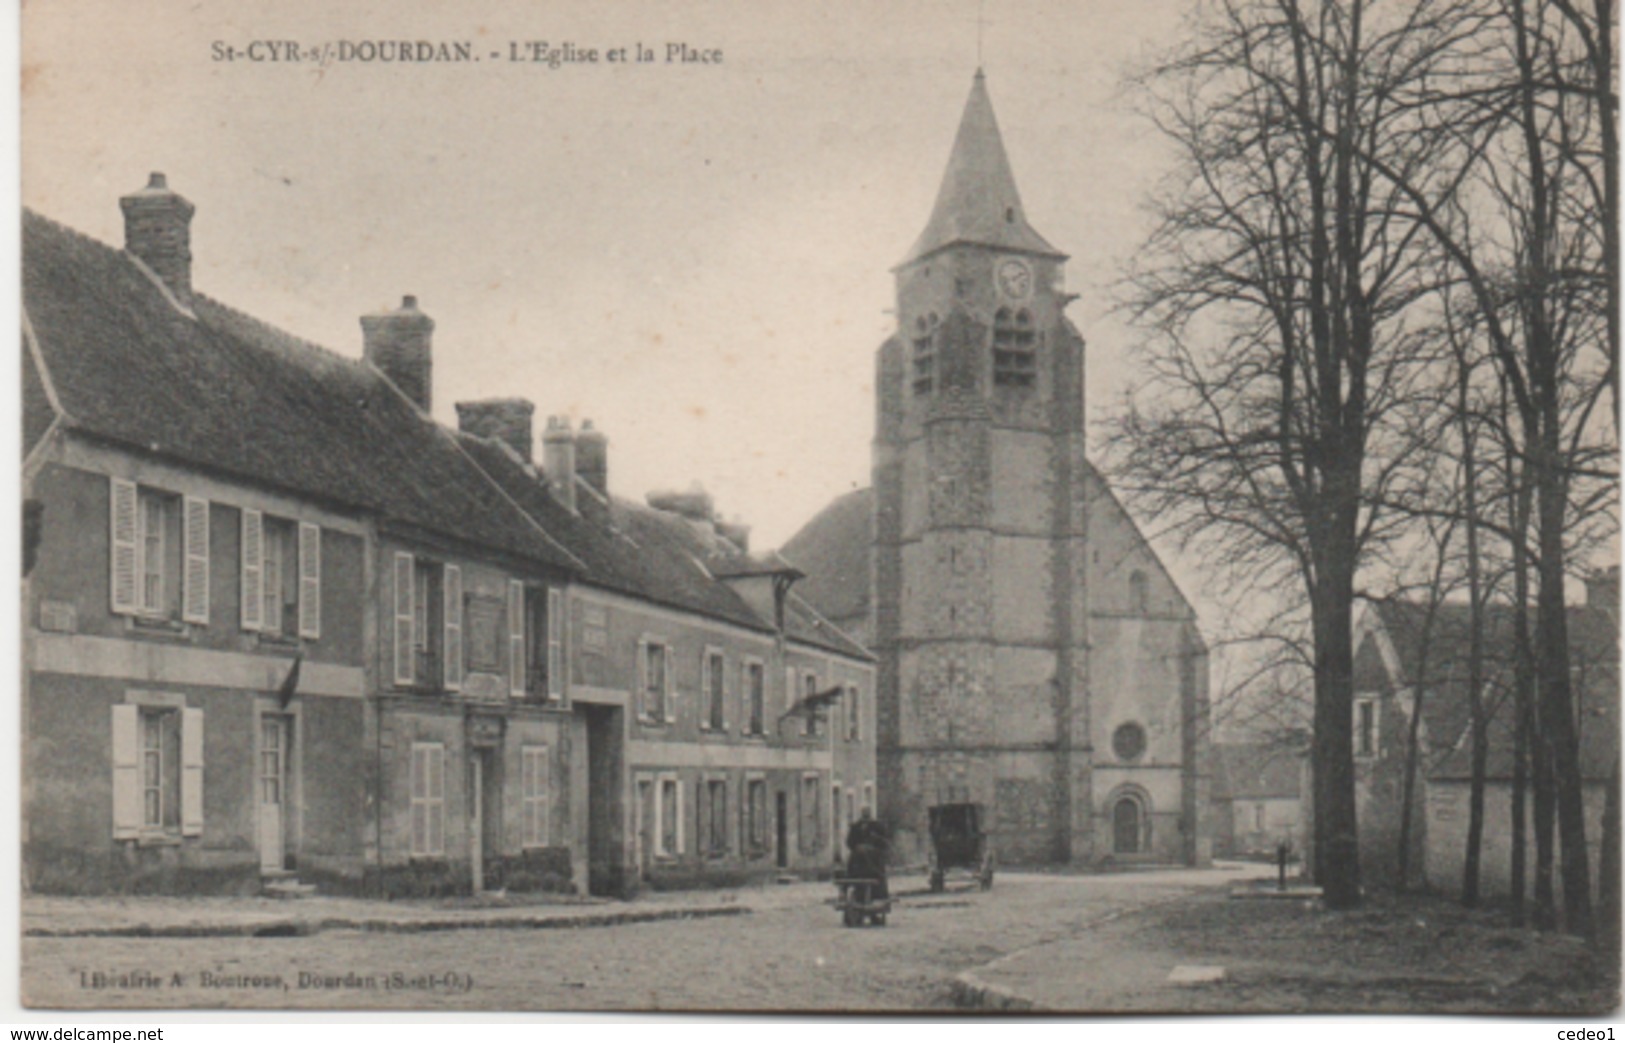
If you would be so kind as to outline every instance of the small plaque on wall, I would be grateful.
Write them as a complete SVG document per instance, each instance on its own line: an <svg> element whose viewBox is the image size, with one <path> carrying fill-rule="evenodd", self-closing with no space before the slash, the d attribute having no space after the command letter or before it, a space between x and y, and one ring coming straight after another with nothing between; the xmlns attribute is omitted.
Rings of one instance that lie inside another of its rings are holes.
<svg viewBox="0 0 1625 1043"><path fill-rule="evenodd" d="M505 606L501 599L474 596L467 599L465 612L469 665L471 670L494 672L502 669L504 635L502 625Z"/></svg>
<svg viewBox="0 0 1625 1043"><path fill-rule="evenodd" d="M77 608L70 602L44 600L40 604L40 612L39 626L41 630L50 632L73 633L77 631Z"/></svg>
<svg viewBox="0 0 1625 1043"><path fill-rule="evenodd" d="M508 696L508 681L504 675L481 672L471 672L465 676L461 689L461 694L468 699L493 702L505 701Z"/></svg>

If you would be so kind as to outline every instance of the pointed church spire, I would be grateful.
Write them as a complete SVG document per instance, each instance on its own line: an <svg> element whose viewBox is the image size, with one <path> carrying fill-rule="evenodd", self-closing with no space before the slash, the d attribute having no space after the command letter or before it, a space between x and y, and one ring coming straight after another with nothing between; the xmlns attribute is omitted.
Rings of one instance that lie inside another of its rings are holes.
<svg viewBox="0 0 1625 1043"><path fill-rule="evenodd" d="M971 243L1058 257L1064 257L1027 223L985 84L983 71L977 69L935 205L926 227L902 263L907 264L952 243Z"/></svg>

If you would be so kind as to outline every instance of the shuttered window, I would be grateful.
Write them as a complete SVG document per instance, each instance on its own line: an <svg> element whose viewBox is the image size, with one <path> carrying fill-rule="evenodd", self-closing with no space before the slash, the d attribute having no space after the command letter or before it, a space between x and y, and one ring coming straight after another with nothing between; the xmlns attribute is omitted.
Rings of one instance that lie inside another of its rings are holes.
<svg viewBox="0 0 1625 1043"><path fill-rule="evenodd" d="M139 836L143 818L143 790L139 740L140 718L139 707L132 705L113 705L112 710L112 765L113 835L115 839L134 839Z"/></svg>
<svg viewBox="0 0 1625 1043"><path fill-rule="evenodd" d="M685 811L678 779L669 775L660 777L658 781L658 798L656 804L656 855L664 857L674 857L685 852Z"/></svg>
<svg viewBox="0 0 1625 1043"><path fill-rule="evenodd" d="M410 854L415 857L436 857L444 854L444 745L439 743L413 743L411 750L411 817Z"/></svg>
<svg viewBox="0 0 1625 1043"><path fill-rule="evenodd" d="M547 845L547 797L548 751L546 746L523 746L521 750L522 818L522 843L524 847L541 847Z"/></svg>
<svg viewBox="0 0 1625 1043"><path fill-rule="evenodd" d="M321 633L322 530L317 524L301 523L299 527L298 544L299 571L298 610L298 624L299 636L303 638L318 639Z"/></svg>
<svg viewBox="0 0 1625 1043"><path fill-rule="evenodd" d="M550 700L562 699L564 684L564 613L562 591L550 588L546 595L547 658L546 663L547 685L547 695Z"/></svg>
<svg viewBox="0 0 1625 1043"><path fill-rule="evenodd" d="M464 603L461 570L459 566L446 565L443 572L444 668L444 683L449 690L456 691L461 689L464 671L463 634L463 617Z"/></svg>
<svg viewBox="0 0 1625 1043"><path fill-rule="evenodd" d="M180 779L181 831L183 836L200 836L203 828L202 784L204 763L203 709L185 708L180 711L181 723L181 772Z"/></svg>
<svg viewBox="0 0 1625 1043"><path fill-rule="evenodd" d="M110 582L112 609L115 613L127 614L137 612L138 528L138 497L135 483L112 477L110 501L111 555L111 577Z"/></svg>
<svg viewBox="0 0 1625 1043"><path fill-rule="evenodd" d="M523 697L527 691L525 629L525 587L519 580L510 580L508 584L508 613L510 695L515 698Z"/></svg>
<svg viewBox="0 0 1625 1043"><path fill-rule="evenodd" d="M260 511L244 508L241 517L241 614L243 630L260 631L264 626L264 533L263 516Z"/></svg>
<svg viewBox="0 0 1625 1043"><path fill-rule="evenodd" d="M144 835L199 836L203 828L204 711L194 708L121 704L111 707L113 828L114 839L136 839Z"/></svg>
<svg viewBox="0 0 1625 1043"><path fill-rule="evenodd" d="M209 583L210 505L208 500L189 496L184 498L183 539L184 544L182 610L183 619L191 623L207 624L209 620Z"/></svg>
<svg viewBox="0 0 1625 1043"><path fill-rule="evenodd" d="M744 665L742 723L744 735L760 735L764 733L765 696L764 691L765 680L763 664L757 661L747 661Z"/></svg>
<svg viewBox="0 0 1625 1043"><path fill-rule="evenodd" d="M414 580L415 566L413 554L398 551L394 556L394 621L393 634L394 656L394 680L397 685L410 686L414 680Z"/></svg>
<svg viewBox="0 0 1625 1043"><path fill-rule="evenodd" d="M727 725L725 704L726 674L724 653L716 649L707 649L702 659L701 686L703 704L701 712L701 727L708 730L726 731Z"/></svg>

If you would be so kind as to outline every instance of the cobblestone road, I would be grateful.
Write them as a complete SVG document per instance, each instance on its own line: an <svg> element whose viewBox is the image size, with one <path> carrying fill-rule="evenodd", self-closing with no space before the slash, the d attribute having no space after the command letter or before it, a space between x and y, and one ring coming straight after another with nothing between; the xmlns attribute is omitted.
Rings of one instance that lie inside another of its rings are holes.
<svg viewBox="0 0 1625 1043"><path fill-rule="evenodd" d="M1085 876L1004 873L991 892L955 891L943 896L904 898L885 928L843 929L836 911L821 902L831 891L803 889L804 901L763 901L751 915L582 929L523 930L487 929L388 934L340 930L293 938L23 938L23 1002L40 1007L237 1007L343 1009L402 1008L512 1010L838 1010L919 1009L945 1006L951 976L1028 946L1072 936L1106 915L1230 880L1231 874L1215 870ZM905 878L893 884L901 892L922 882Z"/></svg>

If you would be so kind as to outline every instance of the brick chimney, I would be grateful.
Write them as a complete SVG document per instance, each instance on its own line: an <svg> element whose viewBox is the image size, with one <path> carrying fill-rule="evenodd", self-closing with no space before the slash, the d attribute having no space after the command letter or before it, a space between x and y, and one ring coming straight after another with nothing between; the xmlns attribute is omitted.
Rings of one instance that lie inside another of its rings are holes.
<svg viewBox="0 0 1625 1043"><path fill-rule="evenodd" d="M477 401L456 403L459 430L479 437L495 439L507 444L527 463L532 462L533 454L532 418L534 411L534 403L522 398L495 398Z"/></svg>
<svg viewBox="0 0 1625 1043"><path fill-rule="evenodd" d="M563 416L550 416L543 437L543 473L549 489L554 498L572 512L576 512L575 481L576 468L575 451L575 440L568 418Z"/></svg>
<svg viewBox="0 0 1625 1043"><path fill-rule="evenodd" d="M364 359L380 371L427 414L431 409L432 369L431 342L435 323L418 309L416 296L406 295L397 310L362 316L360 320L364 336Z"/></svg>
<svg viewBox="0 0 1625 1043"><path fill-rule="evenodd" d="M591 420L582 421L582 426L576 437L575 450L576 473L601 495L607 498L607 437L595 428Z"/></svg>
<svg viewBox="0 0 1625 1043"><path fill-rule="evenodd" d="M189 225L196 208L190 202L169 189L163 172L153 172L145 188L119 199L125 220L126 251L140 260L161 279L177 301L189 309L192 299L190 238Z"/></svg>

